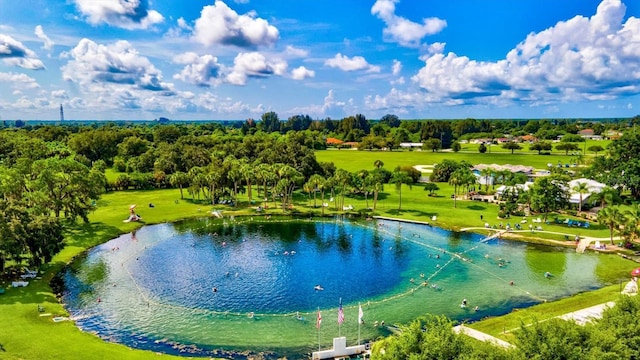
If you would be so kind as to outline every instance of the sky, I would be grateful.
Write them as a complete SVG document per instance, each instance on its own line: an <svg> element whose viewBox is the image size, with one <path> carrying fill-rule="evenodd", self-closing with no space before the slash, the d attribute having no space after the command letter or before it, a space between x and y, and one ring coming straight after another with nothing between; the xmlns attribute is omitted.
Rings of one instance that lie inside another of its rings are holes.
<svg viewBox="0 0 640 360"><path fill-rule="evenodd" d="M67 120L150 120L163 117L175 120L230 120L259 119L264 112L275 111L281 119L300 114L317 119L339 119L360 113L373 120L392 113L402 119L517 118L596 118L631 117L640 114L640 1L636 0L347 0L186 0L0 0L0 120L59 120L61 104Z"/></svg>

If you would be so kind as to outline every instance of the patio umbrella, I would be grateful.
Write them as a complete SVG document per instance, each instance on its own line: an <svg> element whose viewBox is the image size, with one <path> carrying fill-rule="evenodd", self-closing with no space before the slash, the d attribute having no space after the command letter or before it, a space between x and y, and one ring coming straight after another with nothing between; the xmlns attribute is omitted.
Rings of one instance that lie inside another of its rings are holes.
<svg viewBox="0 0 640 360"><path fill-rule="evenodd" d="M129 209L131 210L135 208L137 206L134 204L132 205L130 205Z"/></svg>
<svg viewBox="0 0 640 360"><path fill-rule="evenodd" d="M640 268L637 268L633 270L631 272L632 277L633 276L640 276Z"/></svg>

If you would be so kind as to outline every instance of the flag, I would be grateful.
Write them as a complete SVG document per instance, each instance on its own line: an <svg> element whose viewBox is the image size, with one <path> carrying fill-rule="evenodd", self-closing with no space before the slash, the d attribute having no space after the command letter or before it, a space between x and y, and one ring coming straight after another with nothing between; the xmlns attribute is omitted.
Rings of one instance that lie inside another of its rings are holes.
<svg viewBox="0 0 640 360"><path fill-rule="evenodd" d="M359 305L358 319L358 323L361 324L363 323L363 314L364 316L363 311L361 305Z"/></svg>
<svg viewBox="0 0 640 360"><path fill-rule="evenodd" d="M316 325L317 329L319 329L321 325L322 318L320 310L318 310L317 316L317 320Z"/></svg>
<svg viewBox="0 0 640 360"><path fill-rule="evenodd" d="M344 316L344 312L343 310L341 298L340 299L340 303L338 311L338 323L339 325L343 323L345 318Z"/></svg>

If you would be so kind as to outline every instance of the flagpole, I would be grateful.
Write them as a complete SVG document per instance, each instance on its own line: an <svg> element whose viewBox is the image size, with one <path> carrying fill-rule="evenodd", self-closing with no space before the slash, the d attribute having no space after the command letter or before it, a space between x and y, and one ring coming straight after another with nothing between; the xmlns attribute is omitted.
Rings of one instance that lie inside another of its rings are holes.
<svg viewBox="0 0 640 360"><path fill-rule="evenodd" d="M342 336L341 335L341 327L342 321L340 319L341 314L340 314L342 310L343 312L342 305L342 304L341 297L339 301L340 305L338 312L338 318L339 332L338 337Z"/></svg>
<svg viewBox="0 0 640 360"><path fill-rule="evenodd" d="M319 307L318 306L317 324L316 328L317 328L318 346L318 351L321 351L320 337L319 328L320 330L321 318Z"/></svg>
<svg viewBox="0 0 640 360"><path fill-rule="evenodd" d="M361 316L362 318L361 311L361 306L359 302L359 306L358 323L358 345L360 345L360 338L361 332L360 334L361 326Z"/></svg>

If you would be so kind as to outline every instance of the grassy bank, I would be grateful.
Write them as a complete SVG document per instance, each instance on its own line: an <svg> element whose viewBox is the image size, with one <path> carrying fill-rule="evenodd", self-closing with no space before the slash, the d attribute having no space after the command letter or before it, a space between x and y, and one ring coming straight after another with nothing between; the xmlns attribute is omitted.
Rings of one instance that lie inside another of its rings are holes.
<svg viewBox="0 0 640 360"><path fill-rule="evenodd" d="M90 223L71 226L67 233L65 249L54 258L52 262L43 268L43 277L30 282L29 286L24 288L9 288L5 294L0 296L0 359L142 359L157 358L156 354L147 351L133 350L124 346L106 342L95 335L81 332L69 321L54 323L52 317L67 315L48 285L50 281L73 257L94 246L145 224L176 221L183 218L205 216L214 208L222 210L224 214L255 215L255 210L244 197L240 199L240 206L233 208L226 206L213 206L188 199L181 199L179 190L156 190L116 192L104 195L90 216ZM429 197L421 186L402 187L402 210L398 209L400 202L399 192L390 184L381 195L377 210L378 215L400 218L428 221L445 228L456 229L472 226L483 226L484 222L499 223L496 206L488 203L459 200L455 209L449 195L453 191L447 184L441 184L440 196ZM568 304L577 308L601 302L615 292L604 289L604 295L599 292L592 292L556 302L545 304L542 313L556 313L570 311ZM305 194L296 194L294 212L320 214L320 208L313 208L313 199ZM500 318L488 320L477 324L493 333L504 327L510 328L518 326L518 319L507 316L505 325L501 325ZM130 204L138 204L137 212L144 218L142 223L124 223ZM608 230L596 225L581 231L583 236L608 237ZM345 198L345 205L351 204L355 211L366 209L367 201L363 198L354 196ZM269 202L267 213L283 214L276 204ZM566 227L559 225L544 225L550 230L567 231ZM42 305L49 316L40 316L37 305ZM343 212L336 211L334 203L330 203L327 214ZM373 206L370 198L367 205ZM6 287L7 281L0 286Z"/></svg>

